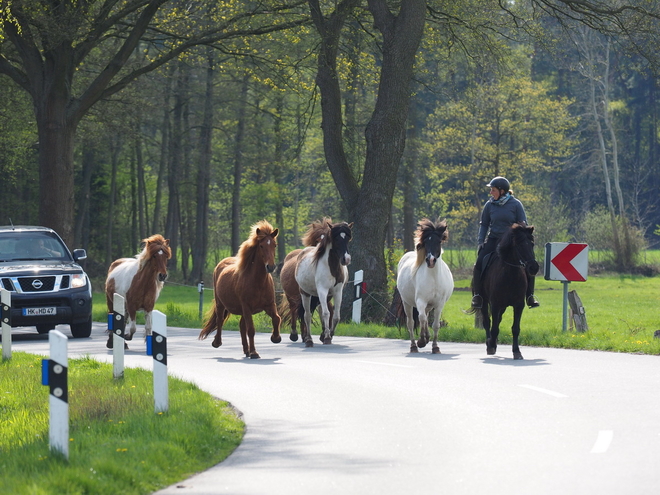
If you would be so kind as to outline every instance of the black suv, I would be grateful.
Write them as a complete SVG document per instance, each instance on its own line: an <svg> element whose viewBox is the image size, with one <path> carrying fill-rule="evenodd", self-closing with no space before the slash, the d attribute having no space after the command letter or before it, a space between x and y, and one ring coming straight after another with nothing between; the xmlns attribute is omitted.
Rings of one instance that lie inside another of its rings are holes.
<svg viewBox="0 0 660 495"><path fill-rule="evenodd" d="M57 233L49 228L32 226L0 226L0 287L11 292L11 327L35 326L39 333L46 333L58 324L69 324L73 338L90 337L92 325L92 292L90 280L78 262L87 258L85 249L75 249L72 254Z"/></svg>

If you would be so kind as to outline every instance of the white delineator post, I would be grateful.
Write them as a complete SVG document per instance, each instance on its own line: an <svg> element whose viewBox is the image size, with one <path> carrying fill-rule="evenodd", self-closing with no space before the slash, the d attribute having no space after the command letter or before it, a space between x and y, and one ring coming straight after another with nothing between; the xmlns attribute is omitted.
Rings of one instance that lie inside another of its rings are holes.
<svg viewBox="0 0 660 495"><path fill-rule="evenodd" d="M51 451L60 452L67 460L69 456L69 417L68 394L68 338L58 330L51 330L49 333L50 355L48 362L48 384L50 392L49 399L50 412L49 421L49 441Z"/></svg>
<svg viewBox="0 0 660 495"><path fill-rule="evenodd" d="M111 314L112 322L112 326L111 330L113 334L113 377L116 379L123 378L124 374L124 353L125 341L124 337L125 333L125 300L123 296L115 293L113 296L113 306L114 310Z"/></svg>
<svg viewBox="0 0 660 495"><path fill-rule="evenodd" d="M156 309L152 313L152 342L151 347L153 358L153 380L154 390L155 412L158 413L167 412L169 407L168 383L167 366L167 330L166 315Z"/></svg>
<svg viewBox="0 0 660 495"><path fill-rule="evenodd" d="M4 289L0 289L0 298L2 319L1 323L2 329L2 359L7 360L11 359L12 353L11 321L11 293Z"/></svg>
<svg viewBox="0 0 660 495"><path fill-rule="evenodd" d="M353 303L352 314L352 321L359 324L361 321L362 297L362 285L364 273L363 270L357 270L354 275L355 299Z"/></svg>

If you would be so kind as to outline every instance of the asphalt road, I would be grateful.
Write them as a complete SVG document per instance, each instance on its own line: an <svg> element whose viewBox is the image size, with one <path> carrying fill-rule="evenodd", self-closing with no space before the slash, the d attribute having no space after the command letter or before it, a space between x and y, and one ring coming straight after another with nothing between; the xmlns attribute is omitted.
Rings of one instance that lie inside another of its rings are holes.
<svg viewBox="0 0 660 495"><path fill-rule="evenodd" d="M281 344L271 344L268 334L257 334L256 346L261 360L244 359L238 333L223 332L224 346L213 350L209 340L197 341L197 330L168 328L168 373L196 383L203 389L231 403L243 413L247 428L243 443L224 463L156 493L160 495L187 494L277 495L316 494L600 494L656 494L660 492L660 357L637 355L525 347L522 334L523 361L513 361L510 346L499 346L497 356L486 356L485 345L440 343L441 355L432 355L428 346L419 355L409 355L409 341L336 337L333 345L321 345L315 335L315 348L290 342L285 334ZM91 339L69 340L69 356L88 355L111 363L101 325L96 325ZM151 368L151 358L144 355L144 342L138 337L126 352L125 365ZM48 354L46 340L22 340L14 342L13 349Z"/></svg>

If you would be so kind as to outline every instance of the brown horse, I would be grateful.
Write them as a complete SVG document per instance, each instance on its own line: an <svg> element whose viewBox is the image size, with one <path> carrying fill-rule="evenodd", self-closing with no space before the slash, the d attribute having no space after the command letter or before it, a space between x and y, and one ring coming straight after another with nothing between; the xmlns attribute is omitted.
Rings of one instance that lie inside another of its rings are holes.
<svg viewBox="0 0 660 495"><path fill-rule="evenodd" d="M289 323L291 327L290 340L296 342L298 338L296 324L299 319L303 343L306 339L307 333L304 317L304 310L300 293L300 288L295 278L296 269L302 249L297 249L287 254L280 272L280 281L284 294L280 302L278 309L284 323ZM332 219L325 216L321 221L316 221L309 225L307 231L301 241L305 247L314 247L323 239L330 236ZM311 303L312 313L319 304L318 298L313 297ZM332 316L333 309L332 304L328 301L328 306Z"/></svg>
<svg viewBox="0 0 660 495"><path fill-rule="evenodd" d="M168 240L157 234L143 240L144 247L141 253L132 258L122 258L113 262L109 268L105 286L106 300L109 313L113 311L113 297L115 293L125 297L125 310L128 316L125 340L131 340L136 330L136 311L145 311L145 335L151 335L152 326L151 315L167 275L167 263L171 256L171 251ZM110 333L106 346L112 348L114 334Z"/></svg>
<svg viewBox="0 0 660 495"><path fill-rule="evenodd" d="M281 343L280 328L281 319L276 306L274 284L271 274L275 268L276 237L279 229L274 229L267 221L263 220L252 226L250 237L240 247L236 257L231 257L221 260L214 270L214 285L215 303L199 336L200 341L204 339L211 333L217 330L212 346L217 348L222 345L221 331L230 314L240 315L240 330L244 354L248 357L255 359L260 357L256 351L254 342L255 328L252 315L264 311L271 317L273 330L271 337L273 343Z"/></svg>

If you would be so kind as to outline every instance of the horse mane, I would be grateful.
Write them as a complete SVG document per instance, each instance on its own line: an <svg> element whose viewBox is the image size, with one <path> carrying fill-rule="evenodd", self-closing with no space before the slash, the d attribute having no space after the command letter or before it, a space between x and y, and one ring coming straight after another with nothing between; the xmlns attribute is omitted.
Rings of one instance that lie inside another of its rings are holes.
<svg viewBox="0 0 660 495"><path fill-rule="evenodd" d="M513 245L515 236L523 235L526 233L533 234L534 226L528 226L524 223L514 223L505 233L500 240L498 244L496 249L499 256L501 256L501 252L511 248Z"/></svg>
<svg viewBox="0 0 660 495"><path fill-rule="evenodd" d="M236 256L238 259L238 271L240 272L244 270L252 260L260 242L266 237L272 235L275 229L273 227L267 220L262 220L251 226L251 232L247 240L244 241L241 245Z"/></svg>
<svg viewBox="0 0 660 495"><path fill-rule="evenodd" d="M331 217L324 217L323 219L312 222L308 227L307 231L302 238L303 245L307 247L315 246L321 242L319 241L324 241L326 246L329 238L330 238L332 221Z"/></svg>
<svg viewBox="0 0 660 495"><path fill-rule="evenodd" d="M424 261L426 254L424 250L424 242L425 236L436 232L441 237L441 243L447 241L448 237L447 226L446 220L438 221L433 221L427 218L424 218L418 222L418 227L415 233L414 241L415 243L415 248L417 255L415 266L416 267L420 266Z"/></svg>
<svg viewBox="0 0 660 495"><path fill-rule="evenodd" d="M156 234L142 240L144 247L143 249L136 257L138 261L139 270L142 270L149 261L154 258L158 252L162 250L169 260L172 255L169 245L169 241L159 234Z"/></svg>

